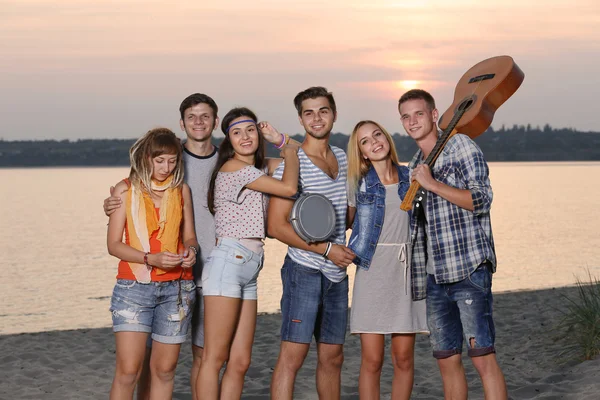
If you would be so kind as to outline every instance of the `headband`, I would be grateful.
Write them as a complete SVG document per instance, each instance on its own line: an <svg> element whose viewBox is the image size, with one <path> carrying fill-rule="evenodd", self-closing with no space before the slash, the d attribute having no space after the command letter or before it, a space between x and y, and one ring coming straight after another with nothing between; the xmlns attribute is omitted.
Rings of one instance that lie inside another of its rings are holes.
<svg viewBox="0 0 600 400"><path fill-rule="evenodd" d="M245 119L247 120L243 120L230 124L229 126L226 130L225 133L227 134L231 128L235 125L242 123L249 122L256 124L256 122L254 120L250 119Z"/></svg>

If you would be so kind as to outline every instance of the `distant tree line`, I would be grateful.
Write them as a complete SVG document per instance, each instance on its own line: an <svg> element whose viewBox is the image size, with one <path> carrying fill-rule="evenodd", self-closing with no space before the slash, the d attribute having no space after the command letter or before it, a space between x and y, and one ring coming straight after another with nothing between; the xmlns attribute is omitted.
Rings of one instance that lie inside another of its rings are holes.
<svg viewBox="0 0 600 400"><path fill-rule="evenodd" d="M475 139L489 161L600 161L600 132L582 132L571 129L554 129L547 124L544 128L520 125L515 125L511 128L502 127L497 130L490 128L482 135ZM0 167L92 166L129 166L128 151L134 141L133 139L112 139L94 140L82 139L74 141L65 140L23 141L10 141L0 140ZM396 133L393 136L400 160L409 161L417 150L415 142L408 136ZM331 138L331 145L346 149L349 135L334 132ZM271 146L267 146L267 155L277 156L277 151ZM294 135L295 139L301 141L303 135Z"/></svg>

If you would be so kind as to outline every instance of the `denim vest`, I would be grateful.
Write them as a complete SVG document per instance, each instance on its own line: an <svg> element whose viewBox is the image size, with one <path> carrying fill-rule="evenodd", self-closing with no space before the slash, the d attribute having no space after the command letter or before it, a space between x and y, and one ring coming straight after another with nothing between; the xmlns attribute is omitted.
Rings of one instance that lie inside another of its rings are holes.
<svg viewBox="0 0 600 400"><path fill-rule="evenodd" d="M373 166L359 182L356 194L356 212L352 228L352 232L348 246L356 255L353 261L355 265L364 269L368 270L377 246L384 220L386 188L381 182ZM409 177L409 169L405 166L400 166L396 165L399 179L398 191L398 195L401 200L403 199L410 186Z"/></svg>

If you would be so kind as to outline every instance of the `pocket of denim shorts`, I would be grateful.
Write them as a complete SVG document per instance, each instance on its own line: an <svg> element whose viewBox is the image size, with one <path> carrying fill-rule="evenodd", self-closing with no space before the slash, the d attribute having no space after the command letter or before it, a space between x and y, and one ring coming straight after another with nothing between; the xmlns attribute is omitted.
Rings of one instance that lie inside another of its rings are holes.
<svg viewBox="0 0 600 400"><path fill-rule="evenodd" d="M251 259L251 255L244 254L242 251L235 249L231 249L228 253L226 259L227 263L238 265L242 265L246 263Z"/></svg>
<svg viewBox="0 0 600 400"><path fill-rule="evenodd" d="M491 272L487 264L485 264L480 266L467 278L472 286L482 291L486 292L490 290L491 284Z"/></svg>
<svg viewBox="0 0 600 400"><path fill-rule="evenodd" d="M117 278L116 285L117 287L125 289L132 289L137 283L138 282L134 280L118 279Z"/></svg>
<svg viewBox="0 0 600 400"><path fill-rule="evenodd" d="M214 261L214 259L212 255L207 258L207 259L202 269L201 280L203 282L207 281L209 279L210 275L210 270L212 269L212 265Z"/></svg>
<svg viewBox="0 0 600 400"><path fill-rule="evenodd" d="M180 282L182 291L191 292L191 291L195 291L196 287L196 285L194 281L192 280L183 280Z"/></svg>

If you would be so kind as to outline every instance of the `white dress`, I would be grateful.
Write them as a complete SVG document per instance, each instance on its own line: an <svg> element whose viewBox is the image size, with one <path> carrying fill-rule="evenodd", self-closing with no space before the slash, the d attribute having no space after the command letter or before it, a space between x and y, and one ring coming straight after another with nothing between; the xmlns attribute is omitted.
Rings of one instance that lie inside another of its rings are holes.
<svg viewBox="0 0 600 400"><path fill-rule="evenodd" d="M385 216L379 240L369 269L365 270L357 267L353 290L353 297L351 309L350 329L352 334L365 333L388 334L395 333L429 333L426 320L426 305L425 300L413 301L411 295L410 246L410 231L408 214L400 209L401 202L397 194L398 184L386 185L386 193Z"/></svg>

